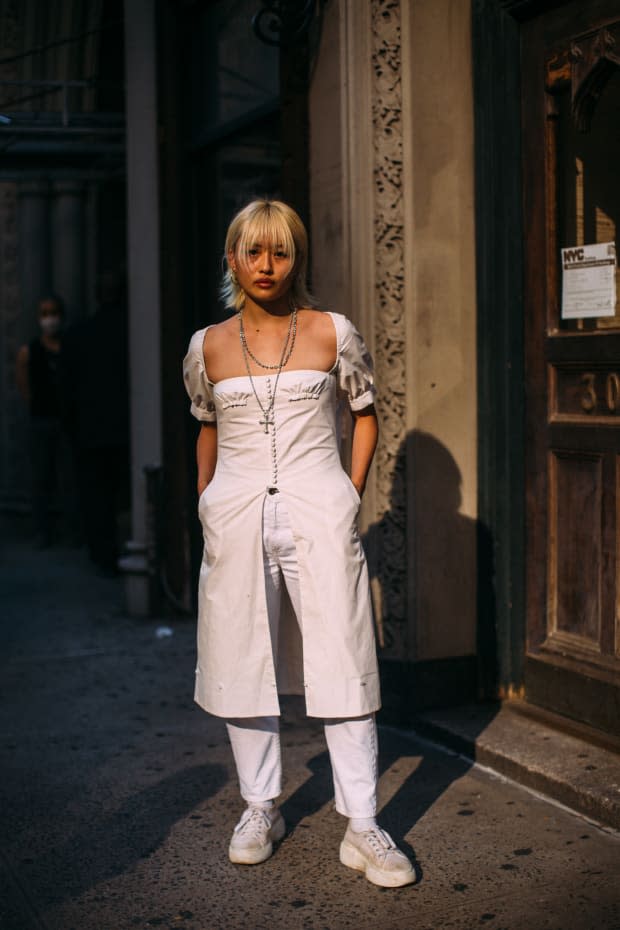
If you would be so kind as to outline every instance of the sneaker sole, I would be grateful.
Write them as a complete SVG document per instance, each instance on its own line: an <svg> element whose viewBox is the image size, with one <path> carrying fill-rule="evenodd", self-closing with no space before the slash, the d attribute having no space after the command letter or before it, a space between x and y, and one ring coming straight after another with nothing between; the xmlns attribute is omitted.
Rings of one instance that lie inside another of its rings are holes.
<svg viewBox="0 0 620 930"><path fill-rule="evenodd" d="M260 864L270 858L273 852L273 846L284 837L286 830L284 819L280 816L273 825L269 832L271 841L260 847L246 849L233 847L231 843L228 851L229 859L232 863L250 865Z"/></svg>
<svg viewBox="0 0 620 930"><path fill-rule="evenodd" d="M340 847L340 862L347 867L364 873L367 880L380 887L401 887L415 882L416 876L412 866L410 871L388 872L380 869L368 863L364 856L352 844L342 840Z"/></svg>

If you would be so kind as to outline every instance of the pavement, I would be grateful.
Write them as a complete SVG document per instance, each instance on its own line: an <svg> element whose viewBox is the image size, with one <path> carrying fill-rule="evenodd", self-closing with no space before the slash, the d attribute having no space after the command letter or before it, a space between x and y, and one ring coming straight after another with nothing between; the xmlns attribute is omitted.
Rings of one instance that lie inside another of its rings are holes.
<svg viewBox="0 0 620 930"><path fill-rule="evenodd" d="M242 809L223 723L203 713L193 703L194 621L169 615L142 622L125 616L121 581L97 577L81 550L56 548L35 552L24 539L13 538L0 549L0 691L0 811L0 930L119 930L156 927L190 930L490 930L620 930L620 835L613 831L410 731L380 726L380 821L416 862L418 883L402 889L379 889L338 862L338 847L346 823L333 809L331 778L320 722L306 718L297 698L284 701L282 739L286 778L281 805L289 830L270 861L255 867L233 866L225 855L231 831Z"/></svg>

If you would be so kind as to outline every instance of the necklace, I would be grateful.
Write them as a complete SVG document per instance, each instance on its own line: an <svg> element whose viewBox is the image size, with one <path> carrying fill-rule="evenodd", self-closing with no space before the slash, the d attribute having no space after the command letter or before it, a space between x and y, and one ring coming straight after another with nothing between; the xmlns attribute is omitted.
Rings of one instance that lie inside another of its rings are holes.
<svg viewBox="0 0 620 930"><path fill-rule="evenodd" d="M267 370L281 370L288 362L291 356L295 343L297 327L297 310L295 307L291 313L290 322L283 353L279 363L275 364L266 364L260 361L252 352L248 345L242 315L242 309L239 312L240 339L244 353L246 354L260 367Z"/></svg>
<svg viewBox="0 0 620 930"><path fill-rule="evenodd" d="M263 426L266 435L269 431L269 427L273 426L275 431L275 421L273 413L278 383L282 369L290 357L295 340L297 311L295 307L291 314L287 335L283 347L281 356L278 364L272 366L262 365L253 355L248 348L243 326L242 311L239 312L240 339L245 366L256 401L263 415L263 419L259 420L259 425ZM258 395L250 369L249 360L251 358L262 367L277 370L273 391L269 390L269 402L265 408Z"/></svg>

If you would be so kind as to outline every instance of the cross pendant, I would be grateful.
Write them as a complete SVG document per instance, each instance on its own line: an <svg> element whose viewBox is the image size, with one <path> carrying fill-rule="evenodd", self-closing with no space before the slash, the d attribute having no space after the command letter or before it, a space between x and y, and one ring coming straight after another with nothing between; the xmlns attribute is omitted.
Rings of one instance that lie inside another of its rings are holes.
<svg viewBox="0 0 620 930"><path fill-rule="evenodd" d="M269 414L265 414L263 419L259 421L260 425L264 426L264 431L266 435L269 431L269 426L274 425L274 421L272 417L270 420Z"/></svg>

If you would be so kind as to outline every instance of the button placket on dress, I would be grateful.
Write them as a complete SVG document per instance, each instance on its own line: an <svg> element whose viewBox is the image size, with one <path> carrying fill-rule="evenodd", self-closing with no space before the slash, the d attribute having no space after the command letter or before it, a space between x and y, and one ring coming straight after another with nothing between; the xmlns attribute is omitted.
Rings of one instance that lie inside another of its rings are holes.
<svg viewBox="0 0 620 930"><path fill-rule="evenodd" d="M272 416L270 436L270 448L272 472L272 480L271 485L267 488L269 494L273 494L278 493L278 471L277 448L275 413L275 406L271 382L271 377L267 377L266 382L268 398L268 409L272 409Z"/></svg>

